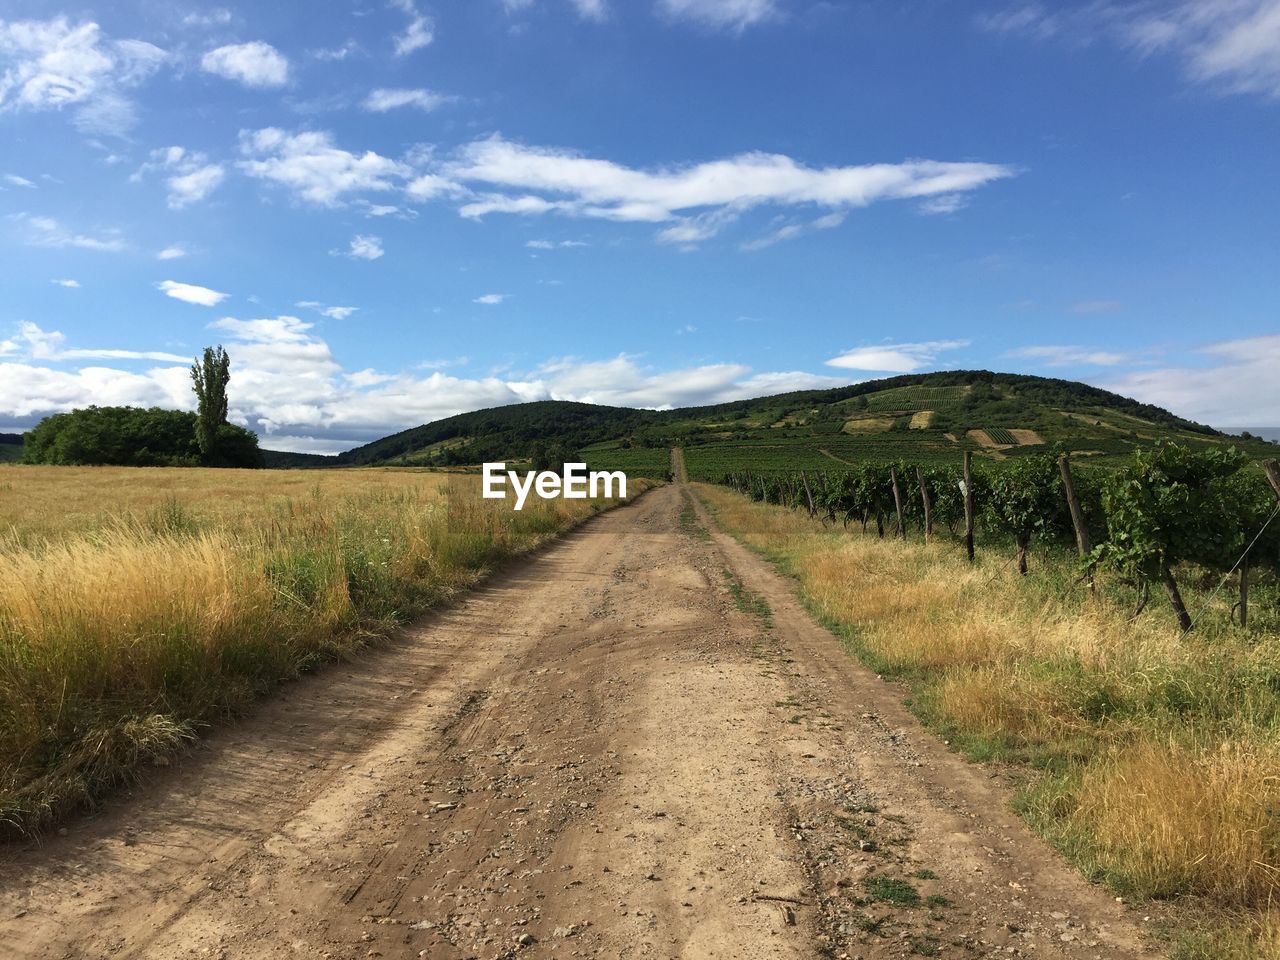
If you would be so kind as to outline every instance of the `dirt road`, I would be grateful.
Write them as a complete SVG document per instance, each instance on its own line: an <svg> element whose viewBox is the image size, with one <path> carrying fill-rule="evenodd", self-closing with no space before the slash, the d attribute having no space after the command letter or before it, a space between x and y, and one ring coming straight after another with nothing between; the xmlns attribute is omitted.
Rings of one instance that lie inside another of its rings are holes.
<svg viewBox="0 0 1280 960"><path fill-rule="evenodd" d="M801 612L788 587L763 561L716 533L684 484L673 484L603 517L382 649L298 683L125 797L40 847L0 850L0 952L5 958L514 957L690 958L941 957L1135 958L1145 956L1139 918L1066 868L1010 814L1001 782L951 755L898 705L899 694L864 671Z"/></svg>

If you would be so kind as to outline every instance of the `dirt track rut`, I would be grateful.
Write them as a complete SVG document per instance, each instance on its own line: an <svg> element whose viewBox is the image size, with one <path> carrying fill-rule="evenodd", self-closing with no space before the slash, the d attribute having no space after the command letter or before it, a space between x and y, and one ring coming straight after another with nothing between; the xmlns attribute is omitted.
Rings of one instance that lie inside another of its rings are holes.
<svg viewBox="0 0 1280 960"><path fill-rule="evenodd" d="M96 816L37 847L0 850L0 954L7 958L224 957L440 958L571 957L635 958L948 957L1133 958L1149 956L1136 917L1065 867L1011 815L1002 782L951 755L901 708L897 693L846 657L830 634L812 623L768 564L717 532L684 484L672 484L602 517L381 649L296 684Z"/></svg>

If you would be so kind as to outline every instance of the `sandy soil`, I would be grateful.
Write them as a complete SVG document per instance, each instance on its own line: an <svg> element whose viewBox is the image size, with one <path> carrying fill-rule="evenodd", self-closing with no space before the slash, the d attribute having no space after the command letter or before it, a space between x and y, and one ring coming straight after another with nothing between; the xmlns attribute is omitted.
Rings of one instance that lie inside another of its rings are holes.
<svg viewBox="0 0 1280 960"><path fill-rule="evenodd" d="M675 483L595 520L546 552L498 577L464 604L428 619L391 644L297 684L91 817L36 846L0 849L0 954L7 958L496 958L519 957L690 958L943 957L1134 958L1146 956L1141 919L1066 868L1010 814L1003 780L952 755L899 705L899 692L867 673L801 611L788 586L766 563L716 532L686 486Z"/></svg>

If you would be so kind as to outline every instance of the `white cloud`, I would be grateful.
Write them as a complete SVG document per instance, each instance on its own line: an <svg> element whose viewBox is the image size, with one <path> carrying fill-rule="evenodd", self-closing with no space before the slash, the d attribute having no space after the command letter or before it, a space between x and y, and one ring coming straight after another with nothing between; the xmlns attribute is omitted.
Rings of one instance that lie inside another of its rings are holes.
<svg viewBox="0 0 1280 960"><path fill-rule="evenodd" d="M86 234L67 229L55 218L20 213L10 215L8 219L24 228L24 242L32 246L55 248L74 248L105 252L120 252L127 246L116 230L105 231L97 235Z"/></svg>
<svg viewBox="0 0 1280 960"><path fill-rule="evenodd" d="M249 158L239 163L239 168L249 175L284 185L308 202L326 206L337 205L348 193L392 190L414 173L408 165L383 157L372 151L357 155L335 147L328 132L305 132L291 135L275 127L252 131L240 131L241 152Z"/></svg>
<svg viewBox="0 0 1280 960"><path fill-rule="evenodd" d="M1012 358L1040 362L1048 366L1115 366L1131 361L1132 357L1125 353L1092 349L1075 346L1044 345L1019 348L1007 352L1004 356Z"/></svg>
<svg viewBox="0 0 1280 960"><path fill-rule="evenodd" d="M78 280L72 279L53 279L51 283L65 288L74 289L82 287Z"/></svg>
<svg viewBox="0 0 1280 960"><path fill-rule="evenodd" d="M210 164L168 179L169 196L168 204L171 209L179 209L204 199L221 184L225 176L225 171L220 165Z"/></svg>
<svg viewBox="0 0 1280 960"><path fill-rule="evenodd" d="M1280 98L1280 4L1273 0L1152 0L1144 3L1097 2L1074 8L1049 8L1039 3L1026 3L978 17L979 26L991 32L1029 35L1038 39L1059 38L1081 43L1103 36L1143 57L1164 53L1178 59L1188 80L1228 93L1251 93Z"/></svg>
<svg viewBox="0 0 1280 960"><path fill-rule="evenodd" d="M411 106L429 112L451 101L455 98L420 88L404 89L379 88L372 91L363 102L364 109L375 112L384 112L407 106Z"/></svg>
<svg viewBox="0 0 1280 960"><path fill-rule="evenodd" d="M268 88L284 86L288 82L289 66L288 60L271 45L261 41L252 41L247 43L227 45L209 51L202 57L201 66L207 72L252 88Z"/></svg>
<svg viewBox="0 0 1280 960"><path fill-rule="evenodd" d="M431 44L434 39L434 27L431 19L421 14L411 0L392 0L391 5L400 10L410 19L403 32L395 36L393 43L395 56L405 56Z"/></svg>
<svg viewBox="0 0 1280 960"><path fill-rule="evenodd" d="M213 307L225 300L229 295L206 287L168 280L156 284L157 288L167 296L190 304Z"/></svg>
<svg viewBox="0 0 1280 960"><path fill-rule="evenodd" d="M2 179L11 186L34 189L37 189L37 185L32 181L18 175L12 174L5 174Z"/></svg>
<svg viewBox="0 0 1280 960"><path fill-rule="evenodd" d="M658 9L670 18L690 21L705 26L738 30L779 16L779 10L774 0L658 0Z"/></svg>
<svg viewBox="0 0 1280 960"><path fill-rule="evenodd" d="M347 250L331 250L330 254L334 256L345 256L349 258L369 261L373 261L383 256L385 252L380 238L372 235L358 234L350 242Z"/></svg>
<svg viewBox="0 0 1280 960"><path fill-rule="evenodd" d="M165 261L183 258L189 254L184 245L180 244L173 244L162 249L156 254L156 258L160 260Z"/></svg>
<svg viewBox="0 0 1280 960"><path fill-rule="evenodd" d="M360 369L347 373L311 325L293 316L255 319L225 317L213 323L232 359L231 419L261 432L267 448L336 451L412 426L471 410L530 400L561 399L656 408L713 403L791 390L837 386L846 379L800 372L755 372L742 364L722 363L675 370L655 370L624 354L604 361L559 359L514 376L452 377L440 370L404 372ZM179 366L156 367L141 375L99 366L65 372L33 364L31 339L38 343L44 360L64 359L77 352L65 350L62 335L36 330L13 344L28 355L22 362L0 362L0 418L34 417L91 403L134 404L192 408L187 360L173 355L120 352L130 359L168 359ZM110 351L79 351L96 356Z"/></svg>
<svg viewBox="0 0 1280 960"><path fill-rule="evenodd" d="M1280 379L1275 374L1280 368L1280 333L1207 344L1196 351L1210 363L1135 372L1102 384L1105 388L1163 407L1188 418L1220 427L1235 426L1268 426L1280 424Z"/></svg>
<svg viewBox="0 0 1280 960"><path fill-rule="evenodd" d="M898 343L854 348L826 361L826 365L842 368L881 372L910 373L934 364L940 353L969 346L968 340L940 340L915 343Z"/></svg>
<svg viewBox="0 0 1280 960"><path fill-rule="evenodd" d="M917 199L964 192L1015 174L1012 168L991 163L914 160L901 163L819 168L810 168L784 155L751 153L691 166L645 171L559 149L525 146L495 136L466 145L455 159L441 165L440 172L450 182L480 183L515 193L477 193L460 208L461 215L475 218L498 212L533 215L551 212L621 221L672 223L659 234L662 241L687 244L707 239L751 208L764 205L812 205L840 212L886 199Z"/></svg>
<svg viewBox="0 0 1280 960"><path fill-rule="evenodd" d="M473 300L474 303L485 305L499 305L509 298L510 294L494 293L490 293L478 297Z"/></svg>
<svg viewBox="0 0 1280 960"><path fill-rule="evenodd" d="M162 49L140 40L107 40L96 22L85 22L74 25L61 16L45 21L0 21L0 62L5 63L0 78L0 112L16 110L58 110L73 106L77 126L88 132L124 135L136 122L136 111L127 93L151 76L169 57Z"/></svg>
<svg viewBox="0 0 1280 960"><path fill-rule="evenodd" d="M900 163L811 168L783 155L752 153L700 164L644 170L555 148L530 147L493 136L465 145L449 158L437 158L431 149L413 148L399 161L368 151L360 155L335 146L330 132L312 131L293 134L274 127L240 133L241 171L285 186L307 202L336 207L353 194L399 190L411 201L453 200L461 216L474 219L497 213L532 216L550 213L612 221L662 224L657 240L688 247L716 236L752 209L764 206L816 207L824 211L809 222L756 244L761 247L799 233L839 226L850 210L883 200L953 197L1016 174L1012 168L992 163L913 160ZM413 215L391 204L375 205L361 197L369 215ZM421 91L381 91L389 95L379 106L410 102Z"/></svg>
<svg viewBox="0 0 1280 960"><path fill-rule="evenodd" d="M166 180L168 191L168 205L170 209L179 210L208 197L225 180L225 170L220 164L210 163L204 153L189 151L179 146L172 146L151 151L149 161L130 178L138 181L152 171L164 171L170 174Z"/></svg>

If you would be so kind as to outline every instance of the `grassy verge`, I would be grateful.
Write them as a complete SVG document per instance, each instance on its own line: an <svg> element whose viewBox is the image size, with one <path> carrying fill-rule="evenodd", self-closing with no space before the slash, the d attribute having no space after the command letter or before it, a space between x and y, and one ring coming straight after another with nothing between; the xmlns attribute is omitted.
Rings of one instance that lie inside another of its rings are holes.
<svg viewBox="0 0 1280 960"><path fill-rule="evenodd" d="M796 577L803 601L872 669L911 684L913 706L929 724L973 758L1019 762L1034 772L1016 801L1019 812L1087 874L1128 897L1178 899L1185 925L1170 935L1173 955L1184 960L1280 958L1280 912L1271 906L1280 888L1280 639L1271 618L1245 632L1219 614L1207 630L1181 639L1166 610L1152 608L1135 620L1102 589L1094 598L1080 587L1071 557L1038 556L1029 577L1018 578L1003 553L987 552L970 566L953 543L904 543L844 533L783 508L754 503L721 487L696 486L725 529Z"/></svg>
<svg viewBox="0 0 1280 960"><path fill-rule="evenodd" d="M357 471L304 481L313 484L298 496L261 495L283 475L243 471L229 488L229 471L184 471L186 488L147 500L138 492L150 484L164 488L169 472L121 469L88 476L15 471L5 477L54 509L60 489L66 503L86 501L85 482L107 491L127 473L128 509L117 511L109 497L67 529L14 529L0 541L0 828L33 831L74 807L82 806L195 736L200 726L218 720L288 678L349 653L471 586L499 565L542 545L610 504L604 501L536 501L517 514L506 502L481 500L477 478ZM647 487L637 480L633 496Z"/></svg>

